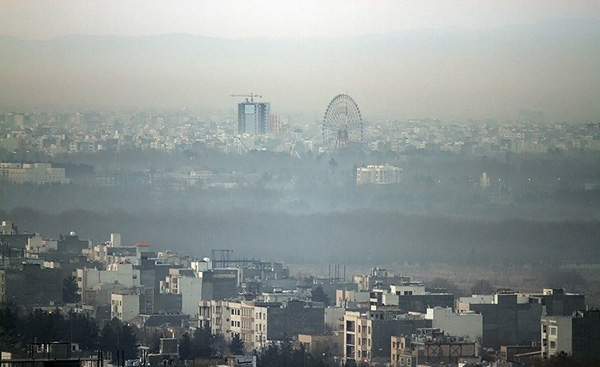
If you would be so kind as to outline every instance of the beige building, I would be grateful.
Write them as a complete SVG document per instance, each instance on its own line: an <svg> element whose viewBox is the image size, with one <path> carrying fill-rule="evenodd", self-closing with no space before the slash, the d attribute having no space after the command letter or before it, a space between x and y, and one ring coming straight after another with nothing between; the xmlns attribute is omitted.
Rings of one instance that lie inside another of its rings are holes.
<svg viewBox="0 0 600 367"><path fill-rule="evenodd" d="M416 332L416 329L430 327L431 323L429 320L425 320L421 315L403 314L398 311L385 311L377 310L364 313L353 311L347 311L344 316L344 320L343 357L345 362L353 361L357 363L383 363L388 360L391 352L390 347L390 338L395 335L410 335Z"/></svg>
<svg viewBox="0 0 600 367"><path fill-rule="evenodd" d="M356 185L373 184L393 184L400 183L402 178L402 169L398 167L387 165L369 165L365 167L357 167Z"/></svg>
<svg viewBox="0 0 600 367"><path fill-rule="evenodd" d="M76 270L76 275L78 287L81 292L82 300L92 299L93 297L86 295L86 292L93 290L94 286L101 284L118 284L128 288L135 288L140 286L140 270L134 268L131 263L118 263L114 264L109 264L106 270L99 270L95 268L81 268Z"/></svg>
<svg viewBox="0 0 600 367"><path fill-rule="evenodd" d="M450 308L435 307L435 308L427 308L426 319L432 320L432 327L439 329L447 335L466 338L470 340L481 340L483 333L483 315L470 311L456 313Z"/></svg>
<svg viewBox="0 0 600 367"><path fill-rule="evenodd" d="M121 291L117 293L112 293L111 298L111 318L116 318L123 322L128 322L140 315L140 295L138 289L133 289L126 291Z"/></svg>
<svg viewBox="0 0 600 367"><path fill-rule="evenodd" d="M304 346L306 351L313 355L326 356L326 355L337 356L342 355L343 333L336 333L328 335L318 335L298 334L298 343Z"/></svg>
<svg viewBox="0 0 600 367"><path fill-rule="evenodd" d="M542 358L548 358L563 352L570 355L572 351L573 338L572 334L572 316L545 316L541 318L541 338L542 344L541 348Z"/></svg>
<svg viewBox="0 0 600 367"><path fill-rule="evenodd" d="M479 347L477 342L463 339L445 336L439 329L419 329L417 333L410 336L393 336L390 338L391 348L390 361L392 367L440 366L451 365L457 365L459 362L476 363L480 361L478 353Z"/></svg>
<svg viewBox="0 0 600 367"><path fill-rule="evenodd" d="M50 163L0 163L0 180L5 180L12 183L22 184L26 183L41 184L57 183L62 184L66 184L70 182L65 176L65 168L53 168Z"/></svg>
<svg viewBox="0 0 600 367"><path fill-rule="evenodd" d="M322 306L300 301L293 301L282 303L270 303L251 301L224 301L210 300L199 302L198 323L200 327L208 327L214 335L222 335L228 343L237 334L244 343L247 350L261 349L267 341L278 341L288 338L292 338L299 334L324 334L324 310Z"/></svg>

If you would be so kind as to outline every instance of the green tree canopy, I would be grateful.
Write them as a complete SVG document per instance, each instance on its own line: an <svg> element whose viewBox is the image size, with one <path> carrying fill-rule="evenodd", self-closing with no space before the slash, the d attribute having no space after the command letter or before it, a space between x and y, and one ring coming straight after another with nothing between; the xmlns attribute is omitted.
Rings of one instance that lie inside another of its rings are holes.
<svg viewBox="0 0 600 367"><path fill-rule="evenodd" d="M325 294L321 285L318 285L311 293L311 300L317 302L322 302L325 306L329 306L330 305L330 301L329 297Z"/></svg>
<svg viewBox="0 0 600 367"><path fill-rule="evenodd" d="M242 339L240 338L239 334L235 334L231 341L229 345L229 349L232 355L243 355L244 353L244 343Z"/></svg>
<svg viewBox="0 0 600 367"><path fill-rule="evenodd" d="M189 334L190 333L186 333L184 334L183 334L179 341L179 346L178 351L180 360L184 361L187 360L192 360L194 357L193 352L193 348L192 339Z"/></svg>
<svg viewBox="0 0 600 367"><path fill-rule="evenodd" d="M76 277L72 276L64 277L63 283L62 294L62 299L64 303L77 303L80 301L80 297L77 293L78 290L78 286L76 281Z"/></svg>

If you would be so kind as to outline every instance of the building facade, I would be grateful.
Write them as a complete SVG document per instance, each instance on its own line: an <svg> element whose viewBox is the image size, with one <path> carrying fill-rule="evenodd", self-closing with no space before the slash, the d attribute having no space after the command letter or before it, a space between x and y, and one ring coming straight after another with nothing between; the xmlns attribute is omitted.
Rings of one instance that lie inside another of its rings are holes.
<svg viewBox="0 0 600 367"><path fill-rule="evenodd" d="M541 353L543 358L549 358L557 355L561 353L565 353L579 359L594 361L600 361L600 310L594 310L592 311L582 311L570 316L545 316L541 318Z"/></svg>
<svg viewBox="0 0 600 367"><path fill-rule="evenodd" d="M324 308L321 304L299 301L293 301L281 303L272 303L249 301L225 301L212 300L199 302L198 321L199 327L209 327L212 334L222 335L228 343L236 334L244 341L246 349L261 349L267 342L280 341L293 338L300 334L307 334L316 335L324 333Z"/></svg>
<svg viewBox="0 0 600 367"><path fill-rule="evenodd" d="M343 330L344 334L343 341L343 358L346 363L365 363L384 362L388 360L391 352L390 347L390 338L395 335L410 335L414 333L420 328L427 328L431 326L431 321L423 318L419 315L412 315L391 311L369 311L365 313L354 311L347 311L344 316L343 323Z"/></svg>
<svg viewBox="0 0 600 367"><path fill-rule="evenodd" d="M472 311L456 313L449 307L436 307L427 309L426 318L432 321L432 327L440 330L447 335L457 337L463 337L473 341L482 339L483 333L483 316Z"/></svg>
<svg viewBox="0 0 600 367"><path fill-rule="evenodd" d="M270 125L269 116L270 118L270 103L258 102L249 102L238 103L238 133L243 134L248 134L259 135L267 133Z"/></svg>
<svg viewBox="0 0 600 367"><path fill-rule="evenodd" d="M65 175L65 168L58 168L54 167L49 163L14 163L6 162L4 163L0 163L0 180L4 180L12 183L21 184L27 183L40 184L49 184L51 183L66 184L70 182Z"/></svg>
<svg viewBox="0 0 600 367"><path fill-rule="evenodd" d="M490 297L485 296L463 297L457 303L457 311L462 312L469 311L473 311L482 315L483 319L483 335L482 346L497 349L502 345L529 344L540 341L539 326L539 321L542 315L542 307L541 303L531 302L529 297L513 293L498 293Z"/></svg>
<svg viewBox="0 0 600 367"><path fill-rule="evenodd" d="M365 167L358 167L356 173L356 185L373 184L393 184L400 183L402 178L402 169L398 167L387 165L368 165Z"/></svg>

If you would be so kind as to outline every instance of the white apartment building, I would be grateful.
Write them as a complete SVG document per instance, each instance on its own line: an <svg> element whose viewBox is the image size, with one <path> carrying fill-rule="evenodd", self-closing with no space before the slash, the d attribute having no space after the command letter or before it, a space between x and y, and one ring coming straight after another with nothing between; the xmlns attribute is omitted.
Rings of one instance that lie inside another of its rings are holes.
<svg viewBox="0 0 600 367"><path fill-rule="evenodd" d="M421 314L404 314L394 311L369 311L365 313L354 311L346 311L343 320L343 331L344 335L343 340L343 357L345 362L353 361L359 364L360 362L369 363L384 363L389 359L391 351L390 338L395 335L410 335L414 333L420 328L430 328L431 322L423 318Z"/></svg>
<svg viewBox="0 0 600 367"><path fill-rule="evenodd" d="M541 320L541 338L542 342L541 351L543 358L548 358L563 352L567 354L572 354L573 337L572 336L572 316L544 316Z"/></svg>
<svg viewBox="0 0 600 367"><path fill-rule="evenodd" d="M6 180L10 182L19 184L28 183L40 184L55 183L66 184L70 182L65 176L65 168L53 168L50 163L4 163L0 163L0 180Z"/></svg>
<svg viewBox="0 0 600 367"><path fill-rule="evenodd" d="M182 313L192 316L196 315L199 303L203 298L203 277L197 277L193 269L170 269L167 277L164 283L164 291L167 293L182 295Z"/></svg>
<svg viewBox="0 0 600 367"><path fill-rule="evenodd" d="M58 241L53 239L48 239L44 240L40 235L37 234L33 237L28 238L26 248L26 257L35 257L37 254L46 253L49 251L56 251L58 248Z"/></svg>
<svg viewBox="0 0 600 367"><path fill-rule="evenodd" d="M130 290L111 294L111 318L116 318L123 322L127 322L140 315L140 293L136 290Z"/></svg>
<svg viewBox="0 0 600 367"><path fill-rule="evenodd" d="M82 295L82 299L86 299L85 292L92 289L95 285L102 284L117 284L122 285L127 288L134 288L140 286L140 270L134 269L132 263L117 263L115 264L109 264L106 270L99 270L95 268L85 268L77 269L76 273L77 283Z"/></svg>
<svg viewBox="0 0 600 367"><path fill-rule="evenodd" d="M470 311L456 313L450 308L434 307L436 308L428 308L425 318L432 321L432 327L439 329L449 336L462 337L472 341L481 340L483 333L483 315Z"/></svg>
<svg viewBox="0 0 600 367"><path fill-rule="evenodd" d="M198 303L198 323L200 327L207 327L211 329L211 334L221 334L228 343L236 334L244 341L245 347L249 350L262 348L266 342L282 340L286 337L290 338L302 333L309 334L322 334L324 330L324 308L300 301L294 301L283 303L273 303L250 301L228 301L206 300Z"/></svg>
<svg viewBox="0 0 600 367"><path fill-rule="evenodd" d="M398 167L387 165L368 165L365 167L358 167L357 172L356 185L372 184L393 184L400 183L402 178L402 169Z"/></svg>

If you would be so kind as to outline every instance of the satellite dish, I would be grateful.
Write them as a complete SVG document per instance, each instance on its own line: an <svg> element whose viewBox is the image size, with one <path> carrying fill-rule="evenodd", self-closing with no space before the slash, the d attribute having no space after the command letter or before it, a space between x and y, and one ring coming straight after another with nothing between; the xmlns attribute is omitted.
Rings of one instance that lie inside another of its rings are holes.
<svg viewBox="0 0 600 367"><path fill-rule="evenodd" d="M76 234L76 232L75 231L71 231L70 234L70 236L75 236Z"/></svg>
<svg viewBox="0 0 600 367"><path fill-rule="evenodd" d="M211 259L207 257L206 256L203 260L203 261L209 263L207 262L211 262Z"/></svg>

